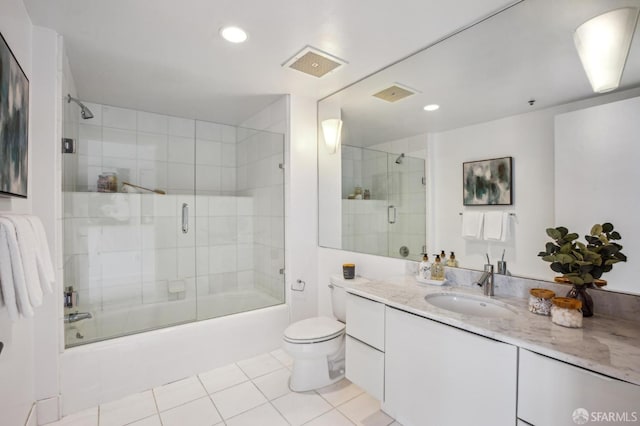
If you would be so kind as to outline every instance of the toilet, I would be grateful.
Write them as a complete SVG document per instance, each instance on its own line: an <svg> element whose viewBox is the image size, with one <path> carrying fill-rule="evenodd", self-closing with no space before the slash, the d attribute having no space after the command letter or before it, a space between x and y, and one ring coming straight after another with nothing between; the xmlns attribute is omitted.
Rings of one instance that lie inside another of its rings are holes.
<svg viewBox="0 0 640 426"><path fill-rule="evenodd" d="M283 338L283 348L293 359L293 367L289 385L292 390L298 392L307 391L327 386L344 378L345 356L346 287L358 283L363 283L369 281L360 277L353 279L347 280L340 276L335 275L330 277L331 301L332 311L337 320L329 317L316 317L303 320L293 323L286 328Z"/></svg>

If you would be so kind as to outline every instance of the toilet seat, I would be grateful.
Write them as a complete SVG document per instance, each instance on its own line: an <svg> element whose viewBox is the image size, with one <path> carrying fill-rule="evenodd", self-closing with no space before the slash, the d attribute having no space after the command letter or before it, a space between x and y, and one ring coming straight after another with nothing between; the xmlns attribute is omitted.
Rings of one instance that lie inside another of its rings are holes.
<svg viewBox="0 0 640 426"><path fill-rule="evenodd" d="M345 328L345 324L331 318L323 317L316 317L303 320L290 325L284 332L284 340L290 343L305 344L317 343L327 341L344 334Z"/></svg>

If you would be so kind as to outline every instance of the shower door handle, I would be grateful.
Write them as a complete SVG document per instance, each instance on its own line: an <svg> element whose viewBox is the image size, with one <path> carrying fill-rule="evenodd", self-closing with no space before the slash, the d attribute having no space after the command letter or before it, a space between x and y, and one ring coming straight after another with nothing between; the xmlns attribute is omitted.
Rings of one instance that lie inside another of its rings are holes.
<svg viewBox="0 0 640 426"><path fill-rule="evenodd" d="M391 224L395 224L396 220L396 216L397 212L395 206L391 205L389 206L388 207L388 223Z"/></svg>
<svg viewBox="0 0 640 426"><path fill-rule="evenodd" d="M189 221L188 216L189 218L189 207L187 203L183 203L182 206L182 231L184 234L188 233L189 227Z"/></svg>

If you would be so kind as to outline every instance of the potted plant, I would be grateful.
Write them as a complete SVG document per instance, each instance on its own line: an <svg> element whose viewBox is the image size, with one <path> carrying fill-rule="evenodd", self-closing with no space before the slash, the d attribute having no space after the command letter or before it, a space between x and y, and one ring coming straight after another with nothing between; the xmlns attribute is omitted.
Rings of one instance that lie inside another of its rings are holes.
<svg viewBox="0 0 640 426"><path fill-rule="evenodd" d="M574 286L566 296L583 300L583 316L593 316L593 302L590 295L586 292L586 288L592 287L594 283L598 285L606 285L605 281L599 280L603 274L612 270L614 264L620 262L626 262L627 258L621 251L623 246L614 241L621 240L621 235L616 231L611 223L595 224L591 229L590 234L585 236L586 244L578 241L579 236L575 233L570 233L566 227L548 228L545 232L554 242L548 242L545 246L545 251L538 253L542 260L551 263L550 268L554 271L562 274L562 278Z"/></svg>

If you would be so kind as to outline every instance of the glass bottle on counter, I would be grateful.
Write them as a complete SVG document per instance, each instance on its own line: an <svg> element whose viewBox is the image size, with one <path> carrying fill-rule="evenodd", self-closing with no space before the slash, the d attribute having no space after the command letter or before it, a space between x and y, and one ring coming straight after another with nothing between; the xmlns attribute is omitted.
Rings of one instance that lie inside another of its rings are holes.
<svg viewBox="0 0 640 426"><path fill-rule="evenodd" d="M432 263L429 261L427 253L423 254L423 258L419 266L419 276L424 279L430 279L431 275L431 269Z"/></svg>
<svg viewBox="0 0 640 426"><path fill-rule="evenodd" d="M446 262L446 266L451 267L458 267L458 262L455 257L455 253L452 251L449 258Z"/></svg>
<svg viewBox="0 0 640 426"><path fill-rule="evenodd" d="M444 266L442 265L441 260L439 255L436 255L435 261L431 267L431 279L434 280L443 281L445 278Z"/></svg>

